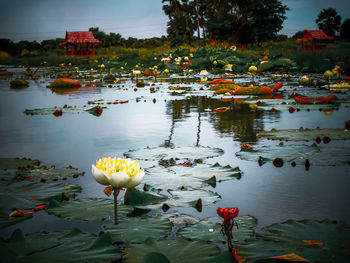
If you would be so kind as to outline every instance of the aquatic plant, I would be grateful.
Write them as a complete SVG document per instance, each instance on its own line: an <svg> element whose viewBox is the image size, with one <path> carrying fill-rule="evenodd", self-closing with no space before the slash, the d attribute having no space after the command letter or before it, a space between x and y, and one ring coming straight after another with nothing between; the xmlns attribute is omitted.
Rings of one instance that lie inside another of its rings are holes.
<svg viewBox="0 0 350 263"><path fill-rule="evenodd" d="M25 88L29 86L29 85L28 81L21 79L17 79L19 78L15 79L11 81L10 82L10 87L13 88Z"/></svg>
<svg viewBox="0 0 350 263"><path fill-rule="evenodd" d="M142 180L145 174L138 163L129 159L112 158L110 157L107 158L103 157L96 162L96 166L92 165L91 171L94 178L97 182L103 185L106 185L105 192L109 197L113 191L114 197L114 211L115 215L114 222L116 224L118 223L117 202L117 197L121 188L132 188L138 185Z"/></svg>
<svg viewBox="0 0 350 263"><path fill-rule="evenodd" d="M234 207L230 208L222 208L218 207L217 210L217 214L224 219L224 222L222 223L221 232L224 235L226 235L229 250L232 254L234 262L236 262L240 263L240 261L237 256L236 251L236 250L233 246L232 241L233 237L232 230L234 225L236 225L235 221L233 220L238 216L239 212L239 209Z"/></svg>

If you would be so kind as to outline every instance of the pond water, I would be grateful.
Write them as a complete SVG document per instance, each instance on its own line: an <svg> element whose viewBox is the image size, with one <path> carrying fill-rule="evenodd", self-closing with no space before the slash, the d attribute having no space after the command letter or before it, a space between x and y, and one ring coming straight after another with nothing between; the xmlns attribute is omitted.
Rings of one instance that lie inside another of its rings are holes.
<svg viewBox="0 0 350 263"><path fill-rule="evenodd" d="M192 87L192 91L185 91L192 96L174 95L168 89L169 83L151 80L150 85L134 91L136 84L129 79L125 83L82 88L76 92L64 95L57 95L45 86L53 80L41 77L38 81L31 80L28 88L20 90L9 89L9 80L0 80L0 130L1 146L0 157L27 157L40 160L46 165L55 164L57 168L71 165L86 173L84 177L74 179L83 189L78 198L94 197L107 198L103 192L104 187L96 183L91 174L91 165L104 156L121 156L130 150L169 145L176 147L192 147L203 146L220 148L224 151L223 155L205 160L209 164L229 165L233 167L239 166L243 174L240 180L234 179L217 183L216 188L208 187L212 191L216 192L222 197L219 202L205 206L201 212L192 207L172 207L168 212L177 211L200 217L217 216L216 207L239 207L241 215L249 214L257 218L259 227L291 219L330 219L350 223L349 165L311 165L309 171L302 165L291 166L288 162L279 168L268 162L261 166L255 161L242 160L236 156L242 144L248 143L253 147L278 145L280 141L272 141L256 136L261 131L274 129L298 129L301 125L305 128L343 128L350 115L348 104L340 104L337 109L330 112L315 110L308 111L302 110L291 114L288 110L274 111L259 109L254 110L247 104L240 104L235 100L221 101L219 96L213 97L203 84L194 83L180 85ZM80 229L97 233L101 230L101 224L85 222L76 222L58 218L42 211L35 214L34 218L4 229L0 231L1 237L8 237L16 227L27 233L43 230L70 229L78 224ZM89 108L88 101L100 101L129 100L124 104L103 104L104 110L101 116L95 116L86 112L66 114L56 118L53 114L45 115L24 115L25 109L72 106ZM341 146L349 151L349 141L339 141L333 140L322 148ZM157 161L138 160L143 168L159 165ZM283 93L285 98L295 90L286 82ZM211 109L229 105L231 110L224 112L215 112ZM268 76L255 80L262 83L272 81ZM284 142L288 145L305 143L311 146L311 142ZM245 82L246 78L237 78L237 82ZM155 88L157 92L150 92L151 87Z"/></svg>

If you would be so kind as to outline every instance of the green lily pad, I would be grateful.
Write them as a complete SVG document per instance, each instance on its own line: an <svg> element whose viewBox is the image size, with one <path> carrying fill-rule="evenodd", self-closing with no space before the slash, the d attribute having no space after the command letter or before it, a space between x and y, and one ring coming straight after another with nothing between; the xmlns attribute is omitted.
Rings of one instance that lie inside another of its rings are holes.
<svg viewBox="0 0 350 263"><path fill-rule="evenodd" d="M26 158L0 158L0 170L15 169L21 168L25 168L39 165L41 161L37 160L33 160Z"/></svg>
<svg viewBox="0 0 350 263"><path fill-rule="evenodd" d="M331 262L344 263L349 261L350 253L350 229L342 223L335 223L329 220L321 221L307 220L299 221L289 220L280 224L274 224L263 229L269 233L257 235L257 238L248 240L247 245L237 244L234 247L239 249L238 254L245 257L249 263L260 259L264 259L287 254L296 254L312 262L326 263Z"/></svg>
<svg viewBox="0 0 350 263"><path fill-rule="evenodd" d="M21 217L15 218L9 217L9 215L0 210L0 229L7 227L11 225L16 224L31 218L33 217L32 214Z"/></svg>
<svg viewBox="0 0 350 263"><path fill-rule="evenodd" d="M118 248L112 245L110 234L106 233L98 237L83 233L77 229L72 230L70 233L61 232L43 233L36 233L25 236L23 236L21 230L16 229L9 240L7 241L0 240L0 250L2 261L10 263L13 262L34 262L38 263L55 262L81 262L83 258L83 262L103 262L112 261L120 259L121 254Z"/></svg>
<svg viewBox="0 0 350 263"><path fill-rule="evenodd" d="M174 190L179 189L184 186L187 187L199 188L205 185L203 181L198 178L194 177L190 174L182 173L184 174L177 174L174 170L167 168L163 168L159 166L155 166L146 169L146 175L143 180L144 183L148 184L157 189L164 189L162 190L172 189Z"/></svg>
<svg viewBox="0 0 350 263"><path fill-rule="evenodd" d="M43 181L47 180L51 180L56 181L60 179L64 179L64 180L70 177L76 178L80 176L82 176L86 173L82 172L80 173L74 170L70 169L72 171L67 171L67 169L55 169L54 165L50 168L47 168L45 166L32 169L27 169L23 171L17 172L17 175L19 175L22 177L32 177L34 181L35 180Z"/></svg>
<svg viewBox="0 0 350 263"><path fill-rule="evenodd" d="M214 175L218 181L224 181L229 180L233 178L240 179L243 173L238 166L234 168L229 165L222 166L218 163L212 164L214 165L208 164L199 164L192 167L176 166L171 167L170 170L175 171L177 175L184 176L191 176L200 180L204 181L210 179Z"/></svg>
<svg viewBox="0 0 350 263"><path fill-rule="evenodd" d="M207 241L219 243L227 240L226 236L223 236L221 232L221 226L223 222L223 219L218 217L209 217L211 218L206 218L197 223L189 225L179 230L178 233L179 236L183 236L190 239ZM253 228L257 225L257 220L251 216L248 215L235 218L235 222L237 223L238 227L233 227L232 231L233 237L232 241L238 242L242 242L254 237L255 234Z"/></svg>
<svg viewBox="0 0 350 263"><path fill-rule="evenodd" d="M78 220L99 221L104 220L110 218L114 218L114 201L109 199L83 199L66 202L50 202L49 208L47 210L49 214L53 214L57 216L74 220ZM126 206L122 204L118 203L118 217L125 216L134 209L130 206Z"/></svg>
<svg viewBox="0 0 350 263"><path fill-rule="evenodd" d="M200 222L200 221L198 217L194 217L190 215L184 214L177 212L171 211L173 212L162 214L158 214L157 217L161 218L165 218L170 220L173 224L194 224Z"/></svg>
<svg viewBox="0 0 350 263"><path fill-rule="evenodd" d="M259 101L258 105L257 106L258 109L266 110L270 111L273 107L273 109L281 111L288 110L292 107L296 109L305 110L309 110L332 109L339 105L339 103L325 104L301 104L297 103L293 100L289 99L269 99L257 100L259 99L252 100L251 99L243 101L248 104L254 104L258 102Z"/></svg>
<svg viewBox="0 0 350 263"><path fill-rule="evenodd" d="M265 62L261 64L258 65L258 69L259 71L264 70L268 70L274 67L276 65L272 62L270 61L266 61L268 62Z"/></svg>
<svg viewBox="0 0 350 263"><path fill-rule="evenodd" d="M349 164L350 156L350 150L345 146L333 146L329 145L325 146L319 146L314 143L311 145L301 144L303 145L289 144L284 145L282 142L278 145L260 146L256 146L251 150L242 150L236 153L236 156L244 160L253 161L258 162L260 155L264 161L271 161L277 158L281 158L285 162L289 163L294 161L297 164L305 164L305 160L308 159L311 165L323 166L334 165L340 165Z"/></svg>
<svg viewBox="0 0 350 263"><path fill-rule="evenodd" d="M68 185L61 182L41 183L25 181L21 182L17 182L7 185L0 185L0 198L2 201L1 209L5 212L10 213L14 208L24 210L32 209L41 204L49 202L53 200L60 201L68 198L75 195L75 193L81 192L81 187L76 185Z"/></svg>
<svg viewBox="0 0 350 263"><path fill-rule="evenodd" d="M160 195L152 191L153 192L145 191L141 191L137 189L133 188L128 188L124 196L124 203L125 205L138 206L143 206L156 203L159 203L163 201L167 200L167 197L163 196Z"/></svg>
<svg viewBox="0 0 350 263"><path fill-rule="evenodd" d="M233 168L229 165L225 166L221 166L221 165L217 163L213 165L209 164L198 164L192 167L190 166L186 167L182 166L172 166L168 168L163 168L158 166L154 166L146 169L147 176L144 177L144 183L148 184L158 189L171 189L175 190L184 187L200 188L208 185L208 180L215 176L217 181L224 181L229 180L235 178L240 179L243 173L238 167Z"/></svg>
<svg viewBox="0 0 350 263"><path fill-rule="evenodd" d="M151 217L132 217L130 218L124 218L119 221L118 224L107 225L105 228L106 232L110 233L113 242L136 243L142 243L148 238L160 239L165 238L167 234L171 231L172 227L172 223L166 219L162 219Z"/></svg>
<svg viewBox="0 0 350 263"><path fill-rule="evenodd" d="M172 207L183 207L190 206L194 207L199 199L201 199L201 202L203 206L212 204L217 202L221 200L221 196L217 193L212 191L195 189L197 190L182 190L170 191L171 195L171 197L166 201L167 205L171 206Z"/></svg>
<svg viewBox="0 0 350 263"><path fill-rule="evenodd" d="M129 158L141 160L158 160L165 159L165 160L173 158L174 159L178 158L183 159L201 159L215 157L222 155L224 153L222 149L217 148L205 147L177 147L173 148L159 147L153 148L147 148L135 150L131 150L123 154Z"/></svg>
<svg viewBox="0 0 350 263"><path fill-rule="evenodd" d="M59 107L61 108L55 107L47 108L27 109L25 109L24 114L29 115L51 115L57 110L61 110L63 115L64 114L66 113L73 114L77 114L85 112L98 116L102 114L96 114L98 113L96 109L97 109L98 106L93 107L89 108L82 106L84 107L78 106L66 106L66 105L63 107ZM107 107L102 107L100 108L104 109Z"/></svg>
<svg viewBox="0 0 350 263"><path fill-rule="evenodd" d="M346 140L350 139L350 131L342 129L336 128L317 128L315 129L293 129L279 130L263 131L259 133L262 137L269 139L276 140L302 141L305 140L309 140L314 141L318 136L322 139L325 135L331 138L331 140Z"/></svg>
<svg viewBox="0 0 350 263"><path fill-rule="evenodd" d="M217 262L217 263L232 262L232 256L228 253L223 253L222 255L220 249L216 246L208 244L203 241L189 241L186 239L181 237L174 240L168 240L156 241L151 238L147 239L143 244L135 244L128 246L125 250L126 254L124 258L125 262L132 263L137 263L141 262L144 257L151 252L155 252L160 253L164 255L168 258L170 262L175 263L194 263L199 262L203 263L210 262L210 263Z"/></svg>
<svg viewBox="0 0 350 263"><path fill-rule="evenodd" d="M287 67L295 65L295 61L294 63L291 59L287 58L280 58L274 62L276 66L277 65L278 66Z"/></svg>

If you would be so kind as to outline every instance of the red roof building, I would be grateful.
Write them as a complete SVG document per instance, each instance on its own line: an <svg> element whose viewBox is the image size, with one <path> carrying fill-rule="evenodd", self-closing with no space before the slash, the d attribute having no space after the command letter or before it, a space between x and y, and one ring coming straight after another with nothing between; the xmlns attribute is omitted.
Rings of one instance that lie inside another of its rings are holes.
<svg viewBox="0 0 350 263"><path fill-rule="evenodd" d="M316 45L316 41L323 41L334 40L334 37L331 37L326 34L323 30L306 30L306 31L303 37L296 40L297 42L301 42L302 44L302 48L305 50L325 49L327 49L328 48L327 43L325 43L321 45ZM304 42L310 42L308 41L312 41L312 45L304 45Z"/></svg>
<svg viewBox="0 0 350 263"><path fill-rule="evenodd" d="M68 55L75 56L94 56L95 54L95 45L100 44L100 41L94 38L93 33L90 31L81 31L77 32L66 32L66 36L65 41L60 43L59 45L66 45L67 56Z"/></svg>

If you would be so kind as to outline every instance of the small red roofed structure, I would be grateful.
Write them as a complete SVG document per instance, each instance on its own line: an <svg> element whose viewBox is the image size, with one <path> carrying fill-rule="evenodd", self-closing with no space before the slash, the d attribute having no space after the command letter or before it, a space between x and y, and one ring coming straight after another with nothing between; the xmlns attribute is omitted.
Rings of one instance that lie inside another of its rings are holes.
<svg viewBox="0 0 350 263"><path fill-rule="evenodd" d="M94 56L95 54L95 45L100 44L99 40L95 39L93 33L90 31L80 31L76 32L66 32L66 34L65 41L60 43L59 45L66 45L66 47L67 55L74 56Z"/></svg>
<svg viewBox="0 0 350 263"><path fill-rule="evenodd" d="M328 47L327 43L324 43L320 45L316 45L316 41L318 40L321 41L334 40L334 37L329 36L322 30L306 30L304 35L303 37L296 40L297 42L301 42L302 44L302 49L307 50L324 49L328 49ZM312 45L304 45L304 42L310 42L308 41L312 41Z"/></svg>

